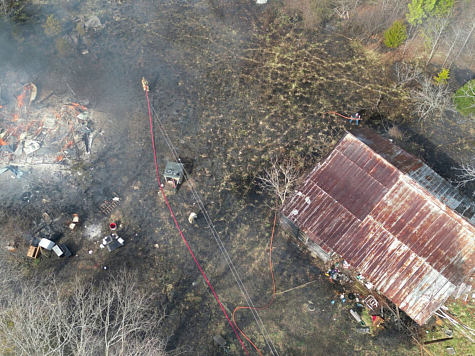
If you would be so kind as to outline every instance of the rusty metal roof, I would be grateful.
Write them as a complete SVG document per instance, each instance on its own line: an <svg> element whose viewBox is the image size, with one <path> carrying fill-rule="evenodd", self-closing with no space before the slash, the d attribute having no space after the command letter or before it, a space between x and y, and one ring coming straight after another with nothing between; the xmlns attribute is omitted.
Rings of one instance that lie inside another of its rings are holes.
<svg viewBox="0 0 475 356"><path fill-rule="evenodd" d="M312 240L329 253L334 252L341 256L353 266L382 293L397 305L419 324L423 324L475 270L475 227L420 185L411 175L425 167L423 163L386 140L366 129L366 139L348 132L325 160L312 171L299 191L284 205L282 213L303 231ZM368 137L373 137L373 146L383 148L384 158L367 145ZM402 170L396 168L395 163L401 166Z"/></svg>
<svg viewBox="0 0 475 356"><path fill-rule="evenodd" d="M475 226L475 205L474 201L463 195L452 185L440 176L421 160L405 151L393 143L389 140L366 128L359 128L351 131L351 133L390 163L404 173L410 176L437 198L449 207L462 215Z"/></svg>

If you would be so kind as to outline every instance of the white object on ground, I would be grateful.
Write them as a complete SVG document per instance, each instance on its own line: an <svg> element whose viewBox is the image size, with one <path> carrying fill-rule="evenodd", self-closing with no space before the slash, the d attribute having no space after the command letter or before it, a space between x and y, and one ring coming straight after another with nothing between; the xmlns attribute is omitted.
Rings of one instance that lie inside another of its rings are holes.
<svg viewBox="0 0 475 356"><path fill-rule="evenodd" d="M193 224L194 220L198 219L197 218L197 214L193 212L189 215L189 216L188 220L190 224Z"/></svg>
<svg viewBox="0 0 475 356"><path fill-rule="evenodd" d="M64 253L61 248L57 245L56 244L53 248L53 250L59 258L60 257L63 255L64 255Z"/></svg>
<svg viewBox="0 0 475 356"><path fill-rule="evenodd" d="M98 16L92 15L84 24L84 25L86 28L87 29L91 28L95 30L102 27L102 24Z"/></svg>
<svg viewBox="0 0 475 356"><path fill-rule="evenodd" d="M33 152L34 152L40 148L40 144L36 141L30 139L26 139L24 143L23 153L27 154L27 155Z"/></svg>
<svg viewBox="0 0 475 356"><path fill-rule="evenodd" d="M352 309L350 309L350 314L354 317L357 322L361 322L361 317Z"/></svg>
<svg viewBox="0 0 475 356"><path fill-rule="evenodd" d="M40 240L39 247L41 247L45 249L50 251L55 245L56 244L52 241L45 238L44 238Z"/></svg>

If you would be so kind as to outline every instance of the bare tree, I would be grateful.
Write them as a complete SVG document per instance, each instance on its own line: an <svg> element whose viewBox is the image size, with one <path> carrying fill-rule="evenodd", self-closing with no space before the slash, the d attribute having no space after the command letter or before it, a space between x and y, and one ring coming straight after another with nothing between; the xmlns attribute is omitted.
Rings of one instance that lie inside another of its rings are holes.
<svg viewBox="0 0 475 356"><path fill-rule="evenodd" d="M444 68L457 43L458 43L459 38L462 34L463 30L459 23L456 23L451 26L451 35L447 36L446 35L445 41L448 47L444 61L441 67Z"/></svg>
<svg viewBox="0 0 475 356"><path fill-rule="evenodd" d="M23 282L16 286L16 290L10 289L10 300L5 302L0 319L0 346L1 354L30 355L34 356L65 355L71 329L67 322L67 309L64 299L60 297L60 290L54 283L48 288L44 288L40 283L45 281L36 279L32 282Z"/></svg>
<svg viewBox="0 0 475 356"><path fill-rule="evenodd" d="M262 189L277 195L282 205L283 204L287 196L295 184L298 178L298 172L294 160L291 158L283 160L280 160L272 156L269 168L265 169L264 174L257 177L260 181L259 185Z"/></svg>
<svg viewBox="0 0 475 356"><path fill-rule="evenodd" d="M423 29L423 35L425 38L425 44L430 46L430 52L426 64L429 64L433 57L448 26L453 13L452 9L445 14L438 16L433 16L428 19L424 24Z"/></svg>
<svg viewBox="0 0 475 356"><path fill-rule="evenodd" d="M472 35L475 30L475 19L472 19L472 21L466 33L465 39L460 49L452 60L449 66L450 69L457 58L463 53L463 52Z"/></svg>
<svg viewBox="0 0 475 356"><path fill-rule="evenodd" d="M118 276L111 278L109 284L101 288L96 301L96 306L99 311L99 331L103 336L104 355L151 355L151 352L154 348L157 352L152 355L164 355L165 345L162 339L154 339L159 342L151 343L150 341L154 338L154 334L158 332L157 325L160 325L163 317L157 309L153 307L153 301L150 295L142 292L138 287L135 277L122 271Z"/></svg>
<svg viewBox="0 0 475 356"><path fill-rule="evenodd" d="M462 163L460 167L452 167L452 169L458 171L458 174L456 174L457 180L454 182L458 188L464 186L469 183L475 181L475 165Z"/></svg>
<svg viewBox="0 0 475 356"><path fill-rule="evenodd" d="M420 78L422 73L422 69L418 65L414 63L404 62L399 62L395 64L395 72L397 80L396 86L402 86Z"/></svg>
<svg viewBox="0 0 475 356"><path fill-rule="evenodd" d="M427 119L429 117L441 117L445 115L446 111L454 111L451 94L450 90L446 84L434 84L430 77L424 77L419 80L420 88L412 91L412 97L415 108L415 112L421 120Z"/></svg>
<svg viewBox="0 0 475 356"><path fill-rule="evenodd" d="M334 6L333 10L337 13L339 17L349 19L349 18L356 8L358 6L359 0L334 0L333 2Z"/></svg>
<svg viewBox="0 0 475 356"><path fill-rule="evenodd" d="M0 351L1 355L76 356L107 355L132 356L144 355L153 356L165 356L166 338L161 331L161 324L164 316L163 312L154 302L154 296L140 289L134 275L126 272L122 272L97 284L90 280L77 280L71 291L65 286L44 280L23 282L18 286L9 290L9 298L4 300L0 310Z"/></svg>

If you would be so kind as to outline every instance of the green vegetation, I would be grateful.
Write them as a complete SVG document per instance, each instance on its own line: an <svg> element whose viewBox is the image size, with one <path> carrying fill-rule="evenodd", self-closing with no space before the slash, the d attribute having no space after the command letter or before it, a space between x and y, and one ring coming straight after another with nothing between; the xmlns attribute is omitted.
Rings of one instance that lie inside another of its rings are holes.
<svg viewBox="0 0 475 356"><path fill-rule="evenodd" d="M388 47L392 48L396 48L402 44L406 40L407 36L406 31L406 25L401 21L397 21L392 22L394 23L384 32L384 44Z"/></svg>
<svg viewBox="0 0 475 356"><path fill-rule="evenodd" d="M475 114L475 79L473 79L457 90L454 96L454 102L457 110L463 115L471 115Z"/></svg>
<svg viewBox="0 0 475 356"><path fill-rule="evenodd" d="M435 76L434 77L435 82L439 85L447 84L450 74L450 70L448 69L442 68L442 70Z"/></svg>
<svg viewBox="0 0 475 356"><path fill-rule="evenodd" d="M467 337L457 328L447 321L443 319L443 325L432 333L430 325L426 327L430 332L425 334L425 339L421 341L429 341L439 339L448 338L444 331L448 329L454 330L453 339L443 342L426 345L427 350L434 355L446 355L446 348L450 346L456 350L457 355L472 355L475 351L475 344L469 341ZM458 319L460 322L473 329L475 325L474 313L475 309L473 303L466 303L460 300L453 300L451 297L445 305L449 308L449 314Z"/></svg>
<svg viewBox="0 0 475 356"><path fill-rule="evenodd" d="M43 25L44 31L45 34L49 37L54 37L58 35L61 31L61 26L59 20L54 17L54 15L48 15L45 24Z"/></svg>
<svg viewBox="0 0 475 356"><path fill-rule="evenodd" d="M408 4L409 13L406 15L407 21L411 24L421 24L423 20L429 16L442 16L448 13L453 8L455 4L455 0L412 0L412 3Z"/></svg>
<svg viewBox="0 0 475 356"><path fill-rule="evenodd" d="M411 4L408 4L409 12L406 16L407 21L411 24L418 24L422 23L422 19L426 17L426 14L423 6L424 0L413 0Z"/></svg>

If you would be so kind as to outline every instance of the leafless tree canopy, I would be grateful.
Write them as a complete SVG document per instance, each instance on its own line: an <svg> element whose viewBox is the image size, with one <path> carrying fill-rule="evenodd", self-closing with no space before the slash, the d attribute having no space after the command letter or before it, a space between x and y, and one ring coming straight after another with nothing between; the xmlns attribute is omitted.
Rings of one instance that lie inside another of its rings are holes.
<svg viewBox="0 0 475 356"><path fill-rule="evenodd" d="M396 76L397 82L397 86L403 86L410 83L415 80L417 80L421 77L422 69L416 64L408 62L397 62L394 68Z"/></svg>
<svg viewBox="0 0 475 356"><path fill-rule="evenodd" d="M454 111L451 92L446 84L434 84L430 77L422 77L419 81L420 87L412 91L412 97L415 109L415 113L419 116L420 120L422 120L433 117L441 117L445 115L446 111Z"/></svg>
<svg viewBox="0 0 475 356"><path fill-rule="evenodd" d="M475 181L475 166L472 164L462 164L461 167L453 167L451 168L459 172L457 174L457 179L455 182L456 186L459 187L464 186L469 183Z"/></svg>
<svg viewBox="0 0 475 356"><path fill-rule="evenodd" d="M452 15L453 11L451 10L446 14L442 16L433 16L428 19L424 24L423 29L423 35L425 39L425 44L430 50L426 65L430 62L445 35L448 26L452 19Z"/></svg>
<svg viewBox="0 0 475 356"><path fill-rule="evenodd" d="M270 167L265 169L264 174L257 176L260 182L259 184L262 189L268 191L272 194L277 194L281 204L283 204L286 198L298 179L298 172L294 160L290 158L289 159L281 160L274 157L271 158Z"/></svg>
<svg viewBox="0 0 475 356"><path fill-rule="evenodd" d="M333 3L334 8L333 6L334 11L338 14L339 17L349 19L352 14L358 5L360 1L361 0L334 0Z"/></svg>
<svg viewBox="0 0 475 356"><path fill-rule="evenodd" d="M155 306L153 296L140 290L132 274L122 272L96 285L93 281L77 280L72 291L65 288L57 283L46 280L21 282L8 290L8 297L3 299L0 314L0 354L5 355L27 355L40 356L55 355L59 356L68 355L82 356L107 355L120 355L127 356L142 355L165 356L166 338L160 330L164 312Z"/></svg>
<svg viewBox="0 0 475 356"><path fill-rule="evenodd" d="M364 40L370 39L376 36L380 36L396 20L403 18L407 10L407 4L403 1L386 0L364 1L338 1L333 4L340 13L344 8L349 10L350 21L345 24L351 29L352 35Z"/></svg>

